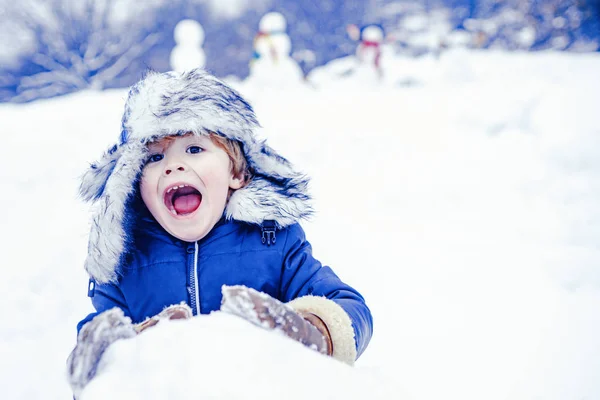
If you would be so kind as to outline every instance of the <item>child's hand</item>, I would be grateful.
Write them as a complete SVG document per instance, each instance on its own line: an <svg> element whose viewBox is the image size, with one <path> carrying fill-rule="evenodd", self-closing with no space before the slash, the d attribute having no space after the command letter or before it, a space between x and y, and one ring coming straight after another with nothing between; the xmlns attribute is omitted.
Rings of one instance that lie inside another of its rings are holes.
<svg viewBox="0 0 600 400"><path fill-rule="evenodd" d="M222 291L223 295L221 310L241 317L256 325L269 329L279 330L289 337L323 354L332 355L331 339L326 326L317 315L306 313L298 313L293 308L266 294L244 286L223 286Z"/></svg>
<svg viewBox="0 0 600 400"><path fill-rule="evenodd" d="M96 374L97 367L103 354L112 343L120 339L130 338L137 335L130 318L126 317L121 309L117 308L113 308L98 315L82 327L79 333L76 346L70 355L67 361L67 369L68 381L76 398L83 389Z"/></svg>

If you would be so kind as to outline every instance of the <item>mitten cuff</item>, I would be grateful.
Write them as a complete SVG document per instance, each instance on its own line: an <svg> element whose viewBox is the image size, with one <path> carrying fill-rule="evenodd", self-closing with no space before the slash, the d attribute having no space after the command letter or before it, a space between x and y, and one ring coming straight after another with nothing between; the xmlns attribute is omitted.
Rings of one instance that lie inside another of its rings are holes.
<svg viewBox="0 0 600 400"><path fill-rule="evenodd" d="M287 304L299 312L305 312L312 313L319 317L325 324L330 333L333 346L333 352L332 357L348 364L352 366L356 358L356 348L353 329L351 319L341 306L333 301L323 297L308 295L297 298L291 301Z"/></svg>

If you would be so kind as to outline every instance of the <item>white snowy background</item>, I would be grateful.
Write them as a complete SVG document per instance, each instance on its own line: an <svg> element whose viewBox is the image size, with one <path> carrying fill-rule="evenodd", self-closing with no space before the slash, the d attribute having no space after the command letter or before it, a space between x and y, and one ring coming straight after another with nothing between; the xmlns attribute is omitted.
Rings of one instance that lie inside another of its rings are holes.
<svg viewBox="0 0 600 400"><path fill-rule="evenodd" d="M254 104L270 144L312 176L317 215L305 227L316 256L364 294L375 321L373 341L353 369L310 351L285 338L263 331L231 316L216 314L160 325L134 339L117 343L108 350L98 375L81 399L366 399L600 399L600 111L600 55L594 54L458 52L444 53L440 59L386 59L386 80L374 84L367 71L336 77L352 63L344 59L313 73L311 83L263 89L240 82L234 83ZM117 138L126 90L84 92L23 105L0 104L2 143L0 147L2 275L0 282L0 397L7 399L69 399L71 395L64 374L65 360L75 342L76 323L93 309L86 295L87 277L83 270L89 221L88 207L77 199L78 176Z"/></svg>

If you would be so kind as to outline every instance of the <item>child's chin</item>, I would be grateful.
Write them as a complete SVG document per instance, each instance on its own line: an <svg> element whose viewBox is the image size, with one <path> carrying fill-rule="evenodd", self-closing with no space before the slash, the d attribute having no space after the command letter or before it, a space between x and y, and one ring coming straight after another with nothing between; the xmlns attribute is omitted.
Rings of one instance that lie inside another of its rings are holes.
<svg viewBox="0 0 600 400"><path fill-rule="evenodd" d="M198 230L192 231L183 231L176 229L168 230L170 234L180 240L187 242L195 242L202 239L209 232L199 231Z"/></svg>

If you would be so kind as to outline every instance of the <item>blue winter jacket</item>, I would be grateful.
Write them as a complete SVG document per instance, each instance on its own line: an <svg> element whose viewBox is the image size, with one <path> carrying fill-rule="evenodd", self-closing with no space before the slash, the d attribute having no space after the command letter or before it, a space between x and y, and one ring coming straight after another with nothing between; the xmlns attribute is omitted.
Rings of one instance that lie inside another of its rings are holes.
<svg viewBox="0 0 600 400"><path fill-rule="evenodd" d="M350 318L354 334L357 357L364 351L372 335L373 324L371 313L360 293L340 280L330 267L324 266L313 257L310 243L306 240L304 231L298 223L276 231L276 242L270 245L263 244L261 226L223 218L206 237L195 243L184 242L171 236L150 216L141 219L134 233L132 247L137 250L124 256L120 271L120 276L117 284L91 284L90 295L96 312L89 315L78 324L78 330L96 315L114 307L119 307L136 324L160 312L167 306L184 302L190 306L195 314L207 314L220 308L222 285L244 285L266 293L285 303L304 295L323 296L340 305Z"/></svg>

